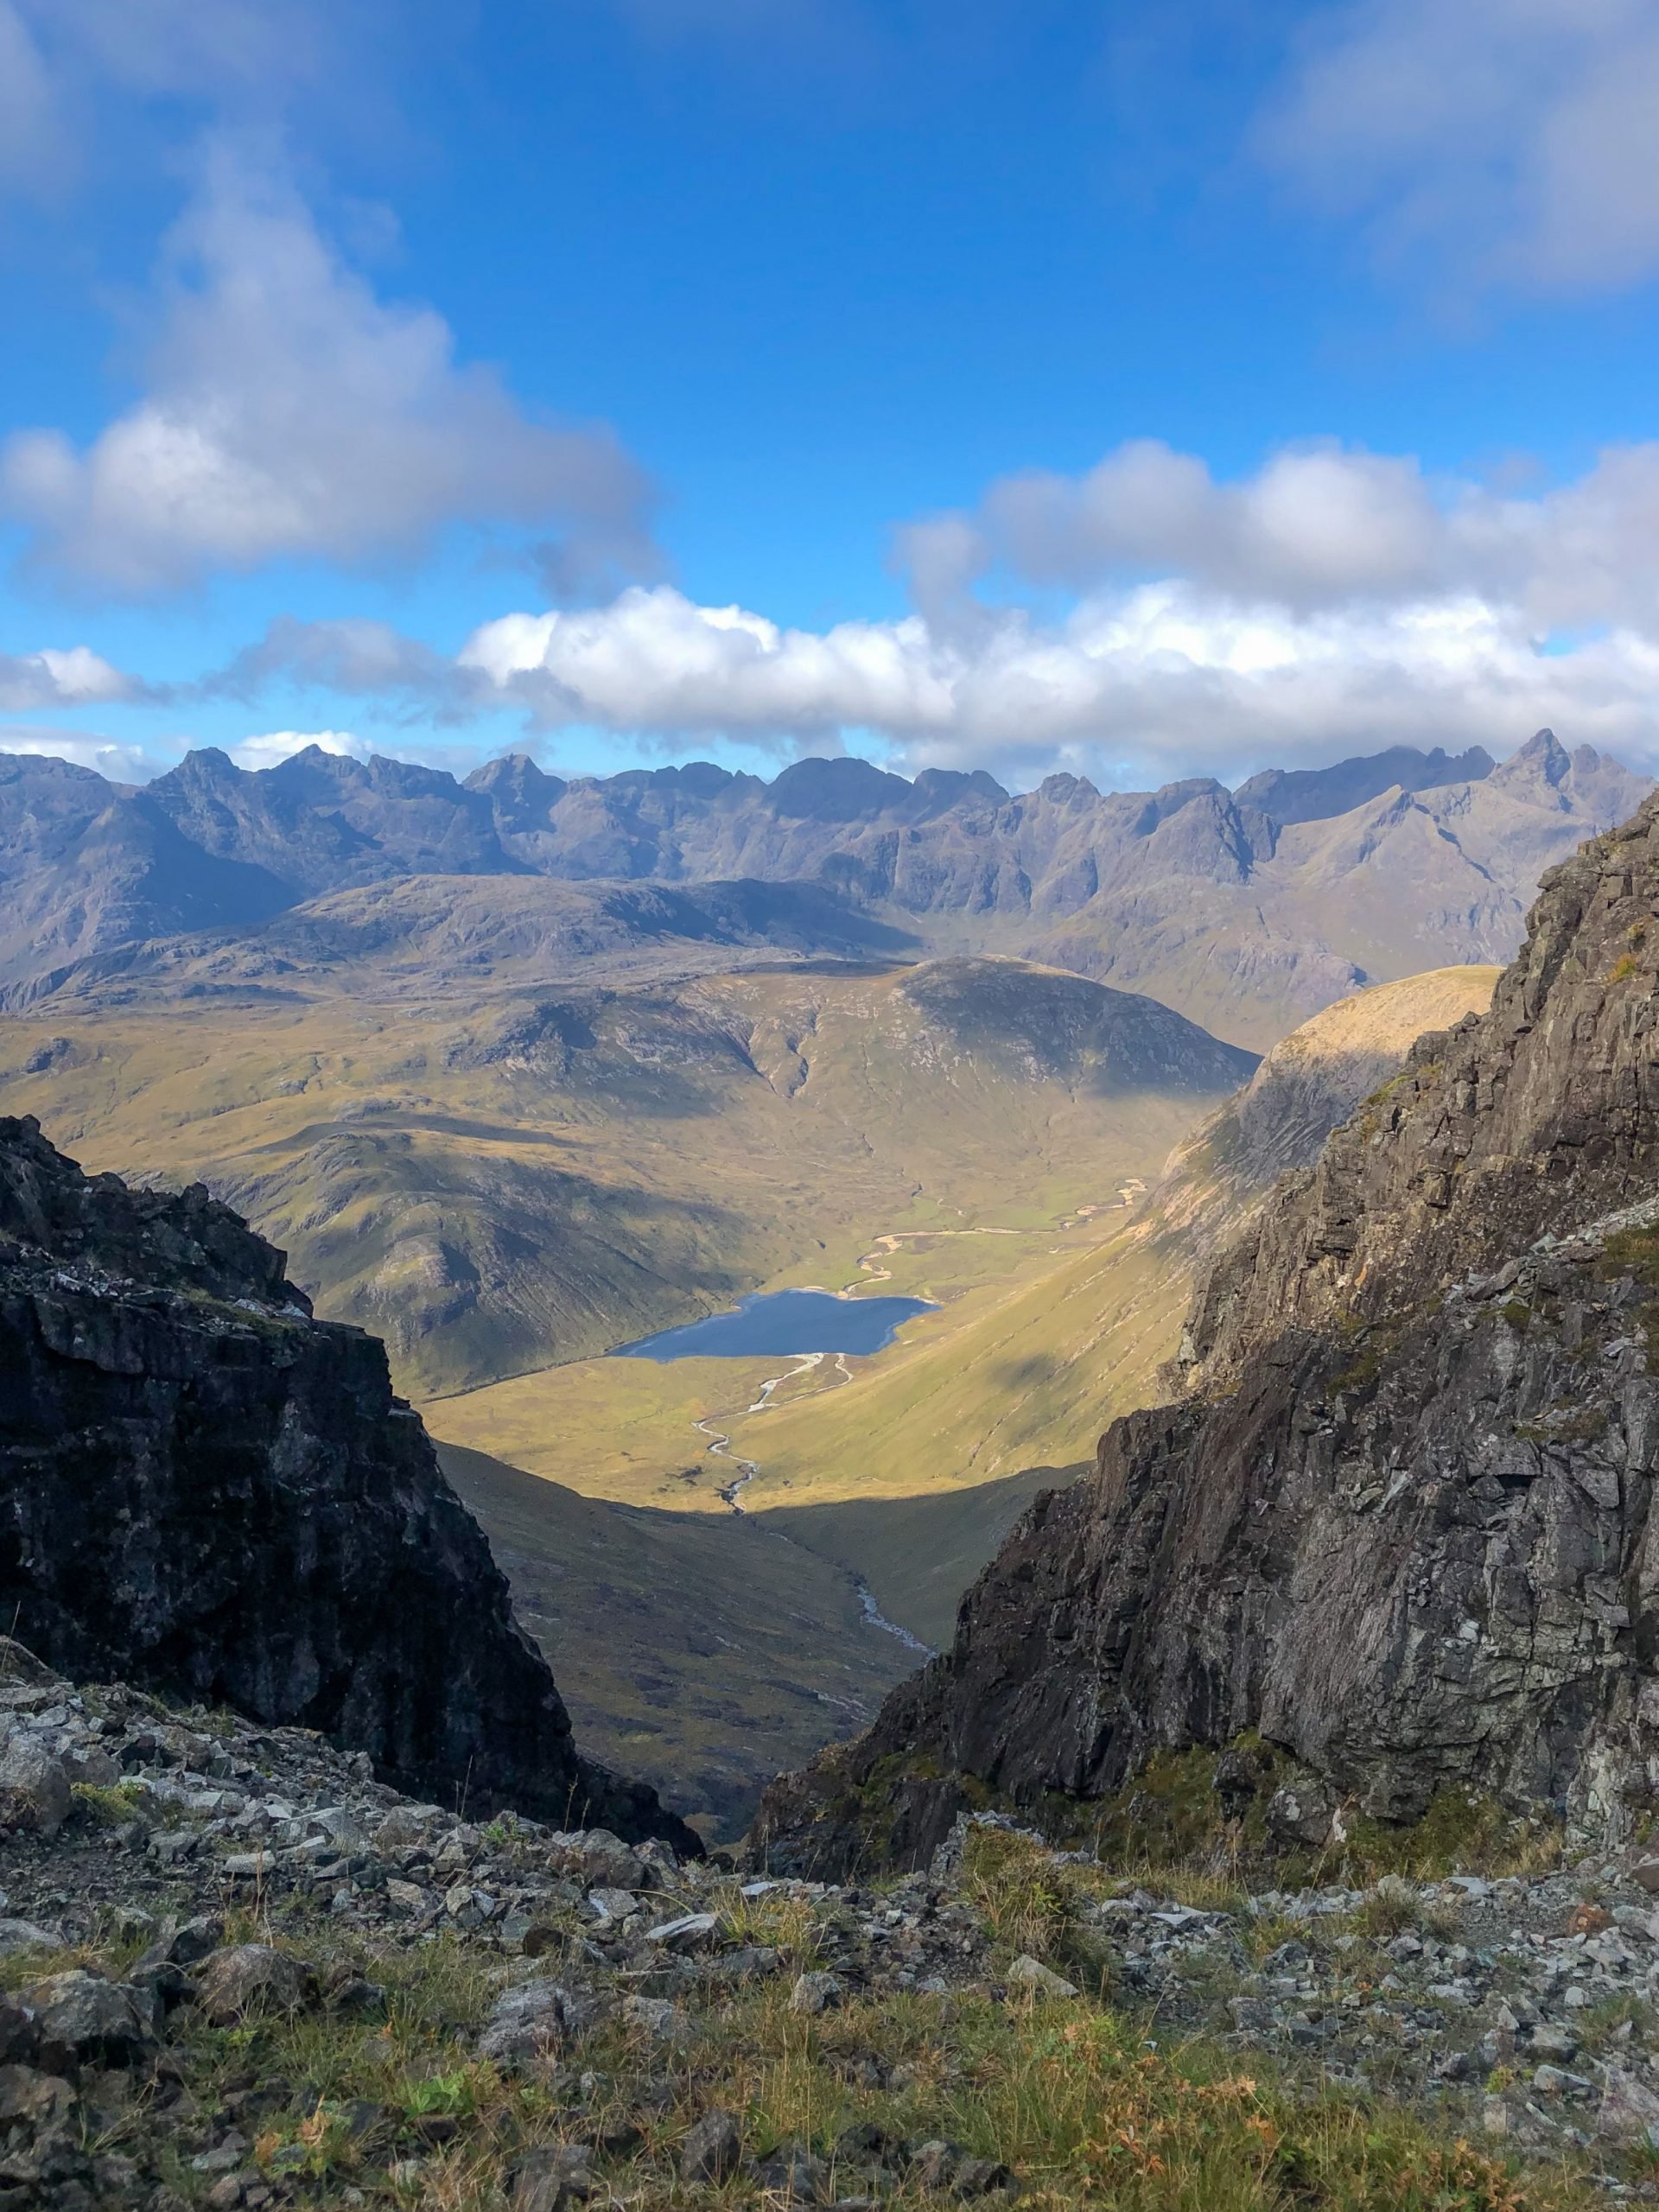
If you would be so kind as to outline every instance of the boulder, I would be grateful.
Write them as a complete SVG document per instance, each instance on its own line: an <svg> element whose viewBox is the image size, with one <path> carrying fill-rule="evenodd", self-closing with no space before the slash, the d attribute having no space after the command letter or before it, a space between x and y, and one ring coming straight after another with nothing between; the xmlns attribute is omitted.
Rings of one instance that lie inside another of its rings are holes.
<svg viewBox="0 0 1659 2212"><path fill-rule="evenodd" d="M16 1730L0 1751L0 1827L48 1836L54 1835L67 1817L73 1803L70 1777L62 1760L52 1753L35 1736Z"/></svg>
<svg viewBox="0 0 1659 2212"><path fill-rule="evenodd" d="M49 2069L67 2073L90 2063L120 2068L132 2065L156 2044L159 2023L155 1999L130 1983L115 1982L83 1969L71 1969L34 1985L24 1992L24 2001L35 2019L41 2063Z"/></svg>
<svg viewBox="0 0 1659 2212"><path fill-rule="evenodd" d="M290 2013L302 2010L315 1998L316 1977L311 1967L266 1945L250 1943L225 1948L212 1953L204 1962L198 1983L197 2003L207 2018L217 2026L229 2026L245 2019L274 2012Z"/></svg>

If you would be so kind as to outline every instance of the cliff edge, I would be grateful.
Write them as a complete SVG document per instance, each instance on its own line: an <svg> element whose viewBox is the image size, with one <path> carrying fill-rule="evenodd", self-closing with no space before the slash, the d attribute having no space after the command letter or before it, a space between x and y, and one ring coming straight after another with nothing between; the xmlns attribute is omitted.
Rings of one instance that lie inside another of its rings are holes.
<svg viewBox="0 0 1659 2212"><path fill-rule="evenodd" d="M369 1755L383 1778L480 1811L505 1802L567 1826L602 1824L631 1839L656 1836L695 1851L696 1839L645 1789L581 1758L550 1672L512 1616L507 1586L479 1529L443 1478L420 1419L392 1395L383 1346L358 1330L317 1322L283 1274L283 1257L197 1185L178 1195L130 1189L112 1175L89 1179L48 1142L33 1120L0 1119L0 1616L15 1636L62 1672L128 1681L272 1723L300 1723Z"/></svg>

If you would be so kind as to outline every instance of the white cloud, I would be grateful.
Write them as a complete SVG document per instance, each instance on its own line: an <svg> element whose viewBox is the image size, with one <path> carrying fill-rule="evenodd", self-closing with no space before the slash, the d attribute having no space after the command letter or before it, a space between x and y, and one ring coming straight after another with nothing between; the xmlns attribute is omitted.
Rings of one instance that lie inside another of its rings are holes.
<svg viewBox="0 0 1659 2212"><path fill-rule="evenodd" d="M919 602L944 617L962 607L968 584L1000 566L1028 582L1085 591L1105 582L1177 575L1230 598L1305 612L1354 605L1390 605L1471 592L1522 611L1538 632L1589 623L1628 622L1659 631L1659 442L1607 448L1581 478L1528 495L1501 492L1467 478L1432 479L1414 459L1344 448L1327 441L1274 452L1252 476L1217 481L1202 459L1149 440L1122 444L1079 478L1035 471L995 480L972 512L939 515L899 533L899 556L910 563Z"/></svg>
<svg viewBox="0 0 1659 2212"><path fill-rule="evenodd" d="M80 581L134 594L187 585L215 569L247 570L281 558L357 561L416 554L450 523L557 524L593 567L649 565L650 485L613 435L602 428L556 426L528 418L492 369L456 363L450 328L431 308L382 302L327 244L292 190L219 153L200 195L168 240L145 395L82 450L55 429L22 431L0 449L0 499L33 531L33 557Z"/></svg>
<svg viewBox="0 0 1659 2212"><path fill-rule="evenodd" d="M143 686L83 645L65 650L48 648L19 657L0 654L0 710L10 712L128 700L142 695Z"/></svg>
<svg viewBox="0 0 1659 2212"><path fill-rule="evenodd" d="M71 731L40 731L0 725L0 753L62 760L93 770L116 782L144 782L159 772L160 764L141 747L120 743L100 735Z"/></svg>
<svg viewBox="0 0 1659 2212"><path fill-rule="evenodd" d="M1659 0L1352 0L1321 16L1255 134L1258 154L1306 199L1324 210L1364 219L1380 255L1395 262L1429 256L1453 282L1495 282L1541 290L1620 289L1659 271L1659 152L1651 122L1659 104Z"/></svg>
<svg viewBox="0 0 1659 2212"><path fill-rule="evenodd" d="M860 729L885 734L911 766L995 764L1019 782L1064 762L1113 781L1313 758L1398 741L1483 743L1501 753L1541 721L1643 755L1659 741L1659 645L1624 631L1566 655L1539 652L1521 615L1466 595L1302 614L1178 581L1095 593L1065 621L1047 626L1017 610L991 614L970 632L951 632L916 616L896 623L843 625L823 634L781 628L741 608L699 608L671 589L635 590L601 611L506 617L480 630L463 650L462 663L531 709L538 724L768 741Z"/></svg>
<svg viewBox="0 0 1659 2212"><path fill-rule="evenodd" d="M928 631L919 618L895 624L845 623L823 633L785 628L739 607L700 607L671 588L632 588L605 608L506 616L476 631L459 656L459 667L520 697L543 723L595 721L614 728L666 732L717 729L765 737L851 723L884 728L921 727L949 721L949 690L931 658Z"/></svg>
<svg viewBox="0 0 1659 2212"><path fill-rule="evenodd" d="M308 732L288 730L251 735L229 747L230 757L241 769L257 771L272 767L313 746L328 753L365 761L374 750L367 741L350 733L325 729Z"/></svg>

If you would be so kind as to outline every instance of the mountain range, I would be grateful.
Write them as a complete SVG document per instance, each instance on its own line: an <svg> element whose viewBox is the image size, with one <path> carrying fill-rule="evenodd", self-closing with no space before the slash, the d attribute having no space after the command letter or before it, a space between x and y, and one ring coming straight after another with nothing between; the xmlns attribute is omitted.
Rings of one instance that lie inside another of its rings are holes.
<svg viewBox="0 0 1659 2212"><path fill-rule="evenodd" d="M837 950L879 929L887 950L1015 954L1154 996L1231 1041L1261 1051L1322 1006L1366 983L1443 965L1510 957L1541 871L1633 809L1649 782L1586 745L1570 752L1545 730L1502 765L1478 748L1456 757L1402 747L1316 770L1265 771L1236 790L1198 778L1147 792L1101 792L1084 778L1058 773L1028 794L1009 794L987 773L925 770L912 782L855 758L802 760L768 781L706 763L565 781L520 755L493 760L461 783L443 772L379 757L364 762L309 747L270 770L242 771L222 752L201 749L144 787L124 787L59 760L0 757L0 1002L18 1007L53 992L87 960L185 933L245 936L298 907L431 877L686 887L743 880L811 890L813 926Z"/></svg>

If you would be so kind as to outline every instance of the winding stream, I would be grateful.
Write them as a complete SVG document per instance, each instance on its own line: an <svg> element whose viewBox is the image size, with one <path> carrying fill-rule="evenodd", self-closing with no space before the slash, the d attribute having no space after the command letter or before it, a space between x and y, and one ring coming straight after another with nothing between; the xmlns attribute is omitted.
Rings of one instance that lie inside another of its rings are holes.
<svg viewBox="0 0 1659 2212"><path fill-rule="evenodd" d="M892 1280L892 1269L882 1263L894 1255L902 1244L937 1238L976 1236L1018 1236L1027 1231L985 1225L958 1229L935 1229L886 1234L876 1239L870 1251L859 1259L860 1277L836 1295L849 1299L876 1283ZM741 1492L760 1474L760 1462L735 1454L732 1438L707 1418L693 1421L711 1457L728 1459L734 1471L731 1480L717 1488L717 1496L734 1515L747 1515ZM935 1656L934 1649L882 1614L868 1583L855 1573L850 1575L866 1625L893 1637L925 1659ZM832 1355L822 1351L802 1354L792 1367L762 1382L756 1399L742 1411L747 1417L772 1409L775 1393L784 1383L816 1370ZM1141 1179L1131 1178L1120 1185L1116 1207L1084 1205L1059 1223L1062 1230L1082 1225L1100 1212L1132 1208L1147 1188ZM853 1380L845 1351L833 1354L836 1381L823 1384L824 1390ZM794 1540L772 1530L781 1542L792 1543Z"/></svg>

